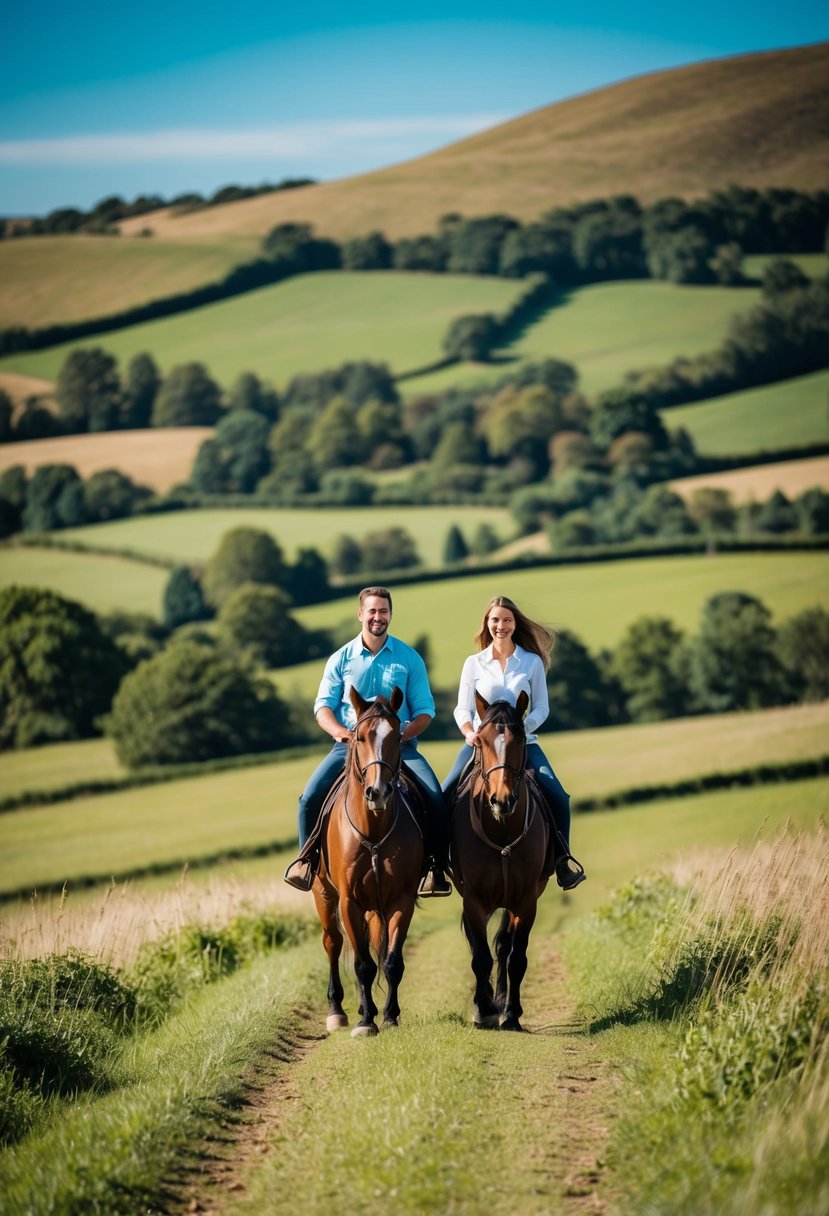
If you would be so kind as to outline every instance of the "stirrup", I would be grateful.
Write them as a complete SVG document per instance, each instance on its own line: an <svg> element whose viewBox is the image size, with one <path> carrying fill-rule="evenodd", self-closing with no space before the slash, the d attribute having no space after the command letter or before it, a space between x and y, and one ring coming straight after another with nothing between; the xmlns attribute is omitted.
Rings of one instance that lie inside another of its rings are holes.
<svg viewBox="0 0 829 1216"><path fill-rule="evenodd" d="M301 857L293 861L285 871L284 880L287 884L300 891L307 892L311 890L316 873L316 867L310 859Z"/></svg>
<svg viewBox="0 0 829 1216"><path fill-rule="evenodd" d="M451 895L453 889L452 885L446 877L442 868L434 868L429 870L421 880L417 892L419 897L447 897Z"/></svg>
<svg viewBox="0 0 829 1216"><path fill-rule="evenodd" d="M565 891L570 891L587 879L584 868L578 860L569 853L559 858L555 865L555 872L557 884ZM562 872L565 880L562 880ZM574 869L570 866L577 867Z"/></svg>

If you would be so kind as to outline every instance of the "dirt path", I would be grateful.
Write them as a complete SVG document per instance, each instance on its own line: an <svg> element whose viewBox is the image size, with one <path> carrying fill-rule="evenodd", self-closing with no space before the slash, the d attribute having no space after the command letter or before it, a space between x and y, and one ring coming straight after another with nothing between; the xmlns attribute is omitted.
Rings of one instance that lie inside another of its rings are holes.
<svg viewBox="0 0 829 1216"><path fill-rule="evenodd" d="M554 934L537 936L524 990L526 1036L481 1036L502 1050L486 1051L487 1081L497 1099L497 1113L503 1133L521 1148L519 1158L502 1166L514 1179L502 1178L499 1193L486 1201L489 1211L549 1212L569 1216L612 1211L612 1185L603 1158L617 1100L617 1081L599 1043L574 1018L574 1003L566 988L564 970ZM243 1207L259 1171L271 1171L274 1181L267 1187L269 1212L287 1212L294 1206L287 1196L297 1197L290 1178L281 1190L278 1143L300 1123L313 1075L325 1061L316 1056L336 1049L322 1028L324 1002L316 1010L296 1010L294 1028L259 1065L239 1118L226 1121L223 1140L214 1142L187 1191L186 1210L211 1216ZM468 957L455 924L441 929L409 947L405 985L410 999L421 992L417 1015L429 1021L447 1016L468 1018L470 978L457 962L468 968ZM456 986L447 994L431 981L435 972L446 974L447 953ZM459 1196L458 1213L477 1210L468 1197ZM336 1104L336 1069L331 1055L331 1103ZM303 1201L306 1212L316 1212L313 1202Z"/></svg>

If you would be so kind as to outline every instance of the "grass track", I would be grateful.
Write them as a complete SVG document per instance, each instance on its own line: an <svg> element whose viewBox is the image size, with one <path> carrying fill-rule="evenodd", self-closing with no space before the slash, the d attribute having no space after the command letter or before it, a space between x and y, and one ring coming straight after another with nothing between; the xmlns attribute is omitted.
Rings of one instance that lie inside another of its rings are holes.
<svg viewBox="0 0 829 1216"><path fill-rule="evenodd" d="M698 450L706 455L739 455L829 441L829 419L827 415L827 395L829 391L829 372L824 371L755 389L729 394L709 400L661 411L662 420L669 430L684 428L691 436Z"/></svg>
<svg viewBox="0 0 829 1216"><path fill-rule="evenodd" d="M138 517L62 531L60 537L110 549L122 549L185 563L205 563L215 551L223 535L232 528L247 527L262 529L272 534L289 557L293 557L299 547L311 546L328 555L336 537L343 533L359 540L369 532L390 524L375 508L345 508L314 510L297 510L241 507L237 508L169 512L162 515ZM514 530L515 526L508 509L495 507L443 506L439 507L407 507L399 522L415 539L422 559L429 565L439 565L447 532L455 522L470 539L480 523L485 522L506 539Z"/></svg>
<svg viewBox="0 0 829 1216"><path fill-rule="evenodd" d="M519 282L493 278L380 272L324 272L299 276L285 282L175 316L39 352L13 356L0 361L0 368L54 379L70 349L99 345L114 355L122 368L137 352L150 351L163 371L192 360L203 362L218 381L227 386L243 371L252 371L282 386L295 374L322 370L362 358L387 363L397 373L435 362L442 357L441 341L452 318L466 313L503 312L524 286Z"/></svg>

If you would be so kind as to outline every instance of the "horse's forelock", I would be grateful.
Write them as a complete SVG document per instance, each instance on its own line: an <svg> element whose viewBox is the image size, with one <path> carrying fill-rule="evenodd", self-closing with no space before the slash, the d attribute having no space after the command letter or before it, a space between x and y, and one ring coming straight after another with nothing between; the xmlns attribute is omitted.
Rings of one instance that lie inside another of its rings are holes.
<svg viewBox="0 0 829 1216"><path fill-rule="evenodd" d="M520 736L524 736L524 726L523 721L519 716L515 706L509 702L503 699L491 703L488 709L481 720L481 728L492 724L499 725L508 725Z"/></svg>

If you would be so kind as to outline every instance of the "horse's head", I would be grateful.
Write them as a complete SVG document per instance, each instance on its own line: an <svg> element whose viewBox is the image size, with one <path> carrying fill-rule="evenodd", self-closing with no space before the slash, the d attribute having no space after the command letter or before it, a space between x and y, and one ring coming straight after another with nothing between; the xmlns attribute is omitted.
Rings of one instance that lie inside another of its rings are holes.
<svg viewBox="0 0 829 1216"><path fill-rule="evenodd" d="M476 705L481 722L477 732L481 751L481 772L490 809L496 819L504 819L512 813L518 804L520 787L526 770L526 737L522 718L530 700L525 691L520 693L515 706L504 700L489 703L475 691Z"/></svg>
<svg viewBox="0 0 829 1216"><path fill-rule="evenodd" d="M350 696L357 720L351 743L351 762L363 788L365 803L369 810L377 812L384 811L393 791L393 782L399 771L401 743L400 721L396 712L402 703L403 695L398 686L393 689L390 698L380 697L368 702L352 687Z"/></svg>

